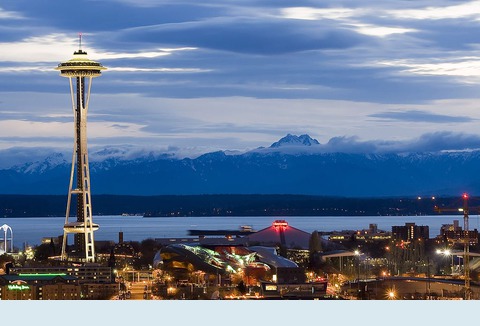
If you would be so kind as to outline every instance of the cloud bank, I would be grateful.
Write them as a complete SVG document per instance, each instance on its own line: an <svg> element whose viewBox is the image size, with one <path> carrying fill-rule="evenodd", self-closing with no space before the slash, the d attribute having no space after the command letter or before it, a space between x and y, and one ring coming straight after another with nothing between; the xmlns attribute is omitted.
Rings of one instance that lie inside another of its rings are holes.
<svg viewBox="0 0 480 326"><path fill-rule="evenodd" d="M72 121L67 82L52 69L59 63L69 59L78 46L77 32L84 33L83 47L91 59L99 61L110 69L94 81L89 122L89 143L93 146L126 146L130 148L174 148L197 153L228 149L242 152L272 143L288 133L308 134L320 140L325 151L340 149L363 152L426 150L461 150L476 147L476 134L480 117L478 83L480 74L479 1L370 1L337 0L333 1L218 1L165 1L141 0L77 1L74 13L69 2L16 0L0 3L0 48L0 149L24 147L70 148L72 140Z"/></svg>

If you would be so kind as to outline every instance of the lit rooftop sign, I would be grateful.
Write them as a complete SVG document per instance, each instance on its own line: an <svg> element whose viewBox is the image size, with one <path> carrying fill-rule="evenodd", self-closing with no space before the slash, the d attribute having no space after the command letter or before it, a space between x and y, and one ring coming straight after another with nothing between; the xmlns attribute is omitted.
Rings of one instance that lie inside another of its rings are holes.
<svg viewBox="0 0 480 326"><path fill-rule="evenodd" d="M8 290L20 291L27 290L31 289L30 288L30 286L22 284L10 284L7 286Z"/></svg>
<svg viewBox="0 0 480 326"><path fill-rule="evenodd" d="M288 223L284 220L275 220L272 224L273 227L278 231L282 230L283 231L288 227Z"/></svg>

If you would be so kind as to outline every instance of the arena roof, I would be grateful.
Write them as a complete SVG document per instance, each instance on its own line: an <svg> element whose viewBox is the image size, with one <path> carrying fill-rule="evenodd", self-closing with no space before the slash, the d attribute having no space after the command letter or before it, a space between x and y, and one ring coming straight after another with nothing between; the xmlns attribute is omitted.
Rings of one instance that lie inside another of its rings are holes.
<svg viewBox="0 0 480 326"><path fill-rule="evenodd" d="M291 249L303 249L307 250L309 247L309 242L311 234L291 226L284 220L275 220L272 225L257 232L247 236L250 244L257 243L264 245L274 245L281 244Z"/></svg>

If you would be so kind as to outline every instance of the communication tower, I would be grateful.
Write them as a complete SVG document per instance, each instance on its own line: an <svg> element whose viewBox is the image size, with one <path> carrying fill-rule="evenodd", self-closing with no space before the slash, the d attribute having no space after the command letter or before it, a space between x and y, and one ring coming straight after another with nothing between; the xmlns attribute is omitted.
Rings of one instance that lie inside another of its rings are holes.
<svg viewBox="0 0 480 326"><path fill-rule="evenodd" d="M74 141L70 179L63 237L61 260L68 260L84 262L95 262L94 237L93 232L99 228L98 224L93 223L88 155L87 144L87 115L89 104L92 79L101 75L101 71L107 69L99 63L87 58L87 53L81 49L82 34L79 34L79 49L73 53L73 58L58 65L55 69L60 71L60 76L69 78L73 114L74 118ZM68 235L74 233L74 243L75 251L67 254ZM68 221L72 209L76 209L76 222ZM73 195L77 197L72 200Z"/></svg>

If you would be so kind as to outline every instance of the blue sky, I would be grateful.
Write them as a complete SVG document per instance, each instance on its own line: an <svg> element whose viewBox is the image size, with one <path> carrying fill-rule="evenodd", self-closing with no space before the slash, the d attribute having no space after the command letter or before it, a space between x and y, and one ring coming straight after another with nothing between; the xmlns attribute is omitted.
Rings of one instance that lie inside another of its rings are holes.
<svg viewBox="0 0 480 326"><path fill-rule="evenodd" d="M89 145L92 149L104 147L122 148L132 155L152 151L191 155L216 150L246 150L269 145L288 133L308 134L333 151L430 151L480 148L479 118L480 70L480 1L288 1L210 0L200 1L106 0L52 1L3 0L0 4L0 150L4 159L14 157L30 158L56 150L71 150L73 131L68 82L53 69L58 63L69 59L78 46L77 34L83 32L83 48L93 60L99 61L109 69L94 81L89 113Z"/></svg>

